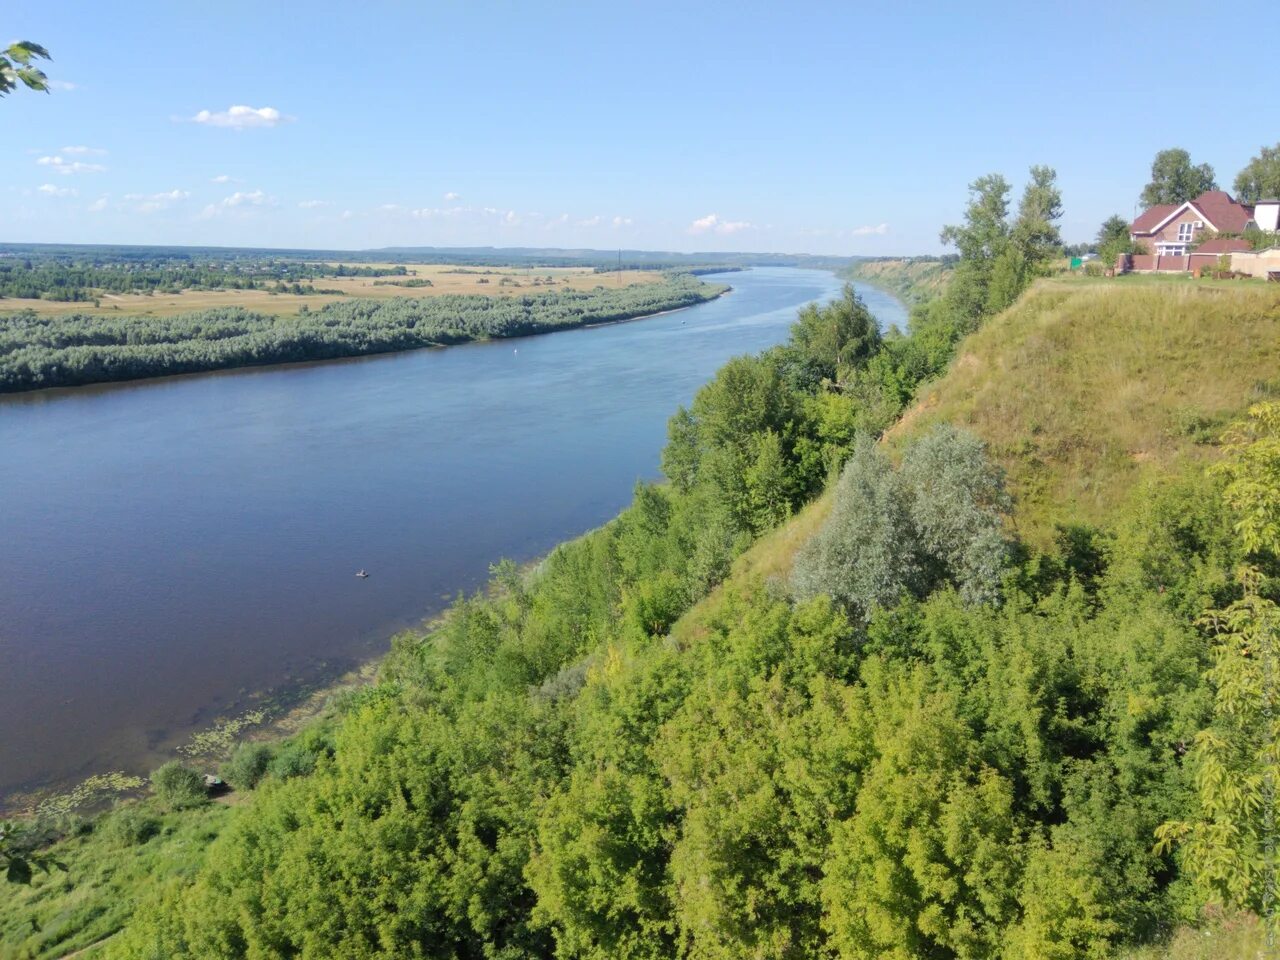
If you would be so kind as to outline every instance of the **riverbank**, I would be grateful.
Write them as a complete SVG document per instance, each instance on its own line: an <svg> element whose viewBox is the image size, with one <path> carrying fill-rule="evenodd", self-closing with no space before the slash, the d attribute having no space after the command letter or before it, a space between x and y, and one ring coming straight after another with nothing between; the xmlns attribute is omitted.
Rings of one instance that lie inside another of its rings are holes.
<svg viewBox="0 0 1280 960"><path fill-rule="evenodd" d="M938 258L917 257L913 258L894 258L859 260L840 271L841 276L859 283L869 284L900 298L909 308L926 302L940 295L949 281L953 271L953 264Z"/></svg>
<svg viewBox="0 0 1280 960"><path fill-rule="evenodd" d="M107 317L89 314L41 316L29 311L0 317L0 393L143 379L234 368L347 358L518 337L649 317L716 299L729 287L705 282L687 274L670 274L661 281L616 288L601 285L590 291L558 290L513 297L447 295L429 298L357 299L334 302L315 312L305 309L291 316L276 316L233 307L167 317Z"/></svg>

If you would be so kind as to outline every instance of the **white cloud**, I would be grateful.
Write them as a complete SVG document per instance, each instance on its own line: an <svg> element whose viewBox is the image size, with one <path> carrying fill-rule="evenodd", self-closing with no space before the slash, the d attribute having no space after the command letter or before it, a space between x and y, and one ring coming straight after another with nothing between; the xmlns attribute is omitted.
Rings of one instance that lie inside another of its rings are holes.
<svg viewBox="0 0 1280 960"><path fill-rule="evenodd" d="M47 85L51 90L64 91L72 91L79 88L78 84L72 82L61 80L53 79L47 81Z"/></svg>
<svg viewBox="0 0 1280 960"><path fill-rule="evenodd" d="M217 184L237 183L242 182L239 178L234 178L227 174L221 174L211 178L210 182Z"/></svg>
<svg viewBox="0 0 1280 960"><path fill-rule="evenodd" d="M108 195L103 195L97 200L90 204L87 210L92 213L99 213L105 211L108 206Z"/></svg>
<svg viewBox="0 0 1280 960"><path fill-rule="evenodd" d="M612 225L616 228L630 226L633 224L632 218L620 216L614 216L612 220Z"/></svg>
<svg viewBox="0 0 1280 960"><path fill-rule="evenodd" d="M100 164L75 161L69 161L59 155L41 157L36 161L38 165L47 166L62 175L103 172L107 169Z"/></svg>
<svg viewBox="0 0 1280 960"><path fill-rule="evenodd" d="M307 199L299 202L298 206L303 209L314 209L331 205L331 201L316 199Z"/></svg>
<svg viewBox="0 0 1280 960"><path fill-rule="evenodd" d="M380 205L378 209L384 212L392 213L400 211L401 209L400 205L393 203L385 203Z"/></svg>
<svg viewBox="0 0 1280 960"><path fill-rule="evenodd" d="M255 208L273 207L277 205L278 200L260 189L246 192L237 191L215 204L208 204L201 213L201 218L211 218L217 216L226 211L237 211L241 213L246 213Z"/></svg>
<svg viewBox="0 0 1280 960"><path fill-rule="evenodd" d="M591 217L579 220L576 222L576 226L589 228L599 226L603 221L603 217L596 215Z"/></svg>
<svg viewBox="0 0 1280 960"><path fill-rule="evenodd" d="M410 215L417 219L430 219L445 216L456 216L465 213L473 212L472 207L460 206L440 208L426 207L409 210ZM497 213L487 208L486 212Z"/></svg>
<svg viewBox="0 0 1280 960"><path fill-rule="evenodd" d="M521 222L519 215L513 210L508 210L503 217L503 222L508 225L516 225Z"/></svg>
<svg viewBox="0 0 1280 960"><path fill-rule="evenodd" d="M445 193L443 198L446 203L455 202L461 200L461 195L455 192L450 191Z"/></svg>
<svg viewBox="0 0 1280 960"><path fill-rule="evenodd" d="M244 192L238 191L227 197L221 202L224 207L257 206L272 206L276 204L276 199L266 194L259 189L254 191Z"/></svg>
<svg viewBox="0 0 1280 960"><path fill-rule="evenodd" d="M78 192L76 189L67 187L59 187L53 184L46 183L37 188L37 192L44 195L54 197L72 197L77 196Z"/></svg>
<svg viewBox="0 0 1280 960"><path fill-rule="evenodd" d="M353 218L354 214L352 210L348 209L343 211L341 215L340 214L342 220L349 220Z"/></svg>
<svg viewBox="0 0 1280 960"><path fill-rule="evenodd" d="M138 204L137 211L143 213L151 213L168 208L171 204L190 198L190 192L176 189L170 191L148 194L124 194L124 200Z"/></svg>
<svg viewBox="0 0 1280 960"><path fill-rule="evenodd" d="M876 225L866 225L853 228L849 233L854 236L883 235L889 233L889 226L886 222Z"/></svg>
<svg viewBox="0 0 1280 960"><path fill-rule="evenodd" d="M295 119L284 115L278 109L271 107L254 108L244 105L234 105L225 111L202 110L189 119L193 122L209 126L237 129L260 128L270 128Z"/></svg>
<svg viewBox="0 0 1280 960"><path fill-rule="evenodd" d="M704 217L694 220L688 228L688 232L695 235L712 231L721 235L728 235L755 228L753 224L747 221L729 221L723 220L714 212Z"/></svg>
<svg viewBox="0 0 1280 960"><path fill-rule="evenodd" d="M102 148L97 148L81 145L75 145L71 146L63 146L59 152L64 154L81 155L106 155L108 151Z"/></svg>

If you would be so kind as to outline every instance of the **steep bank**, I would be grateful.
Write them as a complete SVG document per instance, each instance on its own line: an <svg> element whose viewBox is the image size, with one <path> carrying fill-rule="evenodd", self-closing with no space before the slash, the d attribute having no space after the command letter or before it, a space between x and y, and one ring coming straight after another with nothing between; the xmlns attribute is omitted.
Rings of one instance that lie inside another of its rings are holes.
<svg viewBox="0 0 1280 960"><path fill-rule="evenodd" d="M1177 282L1132 286L1112 283L1044 280L961 344L948 375L928 387L888 436L896 447L938 423L950 423L978 433L1007 472L1016 501L1018 534L1043 546L1060 523L1109 523L1126 497L1146 480L1200 467L1215 455L1217 435L1252 403L1280 396L1280 291L1261 286L1199 287Z"/></svg>
<svg viewBox="0 0 1280 960"><path fill-rule="evenodd" d="M864 282L894 293L910 307L935 298L944 290L951 276L952 264L935 258L887 258L870 260L858 260L842 270L840 275L856 282Z"/></svg>

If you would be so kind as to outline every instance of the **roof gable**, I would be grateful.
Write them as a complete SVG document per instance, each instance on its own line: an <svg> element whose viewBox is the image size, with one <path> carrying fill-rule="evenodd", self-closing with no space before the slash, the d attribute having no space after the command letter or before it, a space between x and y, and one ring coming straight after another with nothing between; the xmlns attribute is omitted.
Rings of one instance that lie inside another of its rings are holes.
<svg viewBox="0 0 1280 960"><path fill-rule="evenodd" d="M1136 233L1148 233L1153 232L1175 212L1185 205L1161 204L1147 209L1132 223L1131 232Z"/></svg>
<svg viewBox="0 0 1280 960"><path fill-rule="evenodd" d="M1131 229L1132 233L1154 233L1185 211L1191 211L1205 221L1205 225L1216 232L1236 233L1243 232L1253 219L1253 207L1237 203L1226 191L1215 190L1205 192L1193 199L1177 205L1169 204L1152 206L1134 221Z"/></svg>
<svg viewBox="0 0 1280 960"><path fill-rule="evenodd" d="M1244 231L1253 218L1253 207L1237 203L1226 191L1206 191L1192 202L1201 211L1206 221L1210 221L1215 229L1219 232L1239 233Z"/></svg>

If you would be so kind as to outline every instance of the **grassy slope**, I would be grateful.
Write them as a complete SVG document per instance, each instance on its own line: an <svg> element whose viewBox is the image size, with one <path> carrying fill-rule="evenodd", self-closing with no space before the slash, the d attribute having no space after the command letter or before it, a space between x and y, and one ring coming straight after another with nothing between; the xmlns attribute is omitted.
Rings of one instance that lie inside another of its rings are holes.
<svg viewBox="0 0 1280 960"><path fill-rule="evenodd" d="M846 278L867 283L892 292L910 306L922 303L939 295L945 287L951 276L951 267L938 261L909 259L856 261L840 274Z"/></svg>
<svg viewBox="0 0 1280 960"><path fill-rule="evenodd" d="M1280 289L1259 285L1190 286L1179 283L1135 285L1074 280L1042 281L1009 310L962 343L949 373L929 387L887 435L886 442L896 447L936 423L947 421L980 434L1006 470L1016 499L1018 535L1040 546L1050 541L1057 522L1104 522L1134 486L1149 478L1205 464L1215 453L1214 441L1224 426L1260 398L1280 394ZM831 505L825 495L749 549L735 564L730 580L786 578L797 549L819 528ZM690 639L719 590L690 611L674 628L677 639Z"/></svg>
<svg viewBox="0 0 1280 960"><path fill-rule="evenodd" d="M963 343L949 373L923 392L919 402L890 433L894 445L943 420L979 433L1007 471L1018 505L1018 534L1035 545L1046 544L1058 522L1103 523L1129 490L1147 478L1201 465L1214 455L1213 443L1224 425L1258 400L1280 393L1280 289L1263 285L1197 286L1176 282L1135 285L1076 280L1042 281L1012 307Z"/></svg>
<svg viewBox="0 0 1280 960"><path fill-rule="evenodd" d="M145 893L170 880L195 874L211 841L225 823L231 809L217 802L198 809L169 814L159 813L152 801L142 801L143 809L154 812L161 824L159 835L133 847L108 837L102 819L96 821L97 831L61 841L53 852L68 866L65 873L38 874L31 885L0 888L3 898L0 913L0 960L63 958L82 950L79 956L87 958L100 952L89 948L118 932L132 914L136 904Z"/></svg>

